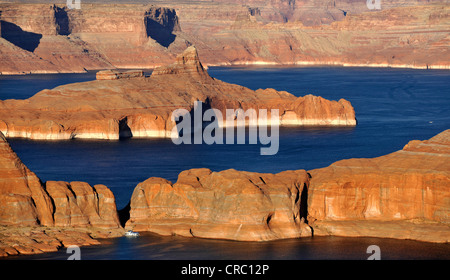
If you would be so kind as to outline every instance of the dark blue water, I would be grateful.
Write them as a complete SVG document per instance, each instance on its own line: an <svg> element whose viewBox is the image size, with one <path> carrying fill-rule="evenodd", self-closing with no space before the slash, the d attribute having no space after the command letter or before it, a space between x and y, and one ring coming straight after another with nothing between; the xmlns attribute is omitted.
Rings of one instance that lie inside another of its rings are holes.
<svg viewBox="0 0 450 280"><path fill-rule="evenodd" d="M174 145L170 139L125 139L118 141L71 140L67 141L33 141L21 139L10 139L10 144L25 164L43 180L85 181L91 184L105 184L114 192L119 210L127 204L134 188L137 184L152 176L162 177L175 182L179 172L190 168L205 167L218 171L230 168L241 170L272 173L292 169L304 169L309 170L326 166L338 160L357 157L375 157L399 150L412 139L427 139L450 127L450 70L423 70L376 68L311 67L303 68L260 68L256 67L234 68L213 67L208 70L211 76L227 82L243 85L252 89L273 88L287 91L297 96L312 94L335 100L342 98L349 100L355 108L358 124L355 128L280 128L279 152L272 156L260 155L260 145ZM40 75L0 77L0 99L14 98L26 99L42 89L68 83L95 79L95 73L82 74ZM176 258L183 253L175 252L164 256ZM121 247L121 241L111 246ZM260 254L268 253L263 248ZM128 253L130 258L136 253Z"/></svg>

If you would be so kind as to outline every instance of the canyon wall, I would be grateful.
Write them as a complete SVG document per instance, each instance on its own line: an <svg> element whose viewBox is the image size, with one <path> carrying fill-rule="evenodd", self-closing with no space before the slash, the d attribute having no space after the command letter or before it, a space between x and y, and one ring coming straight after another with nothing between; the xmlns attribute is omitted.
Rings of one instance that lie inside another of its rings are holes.
<svg viewBox="0 0 450 280"><path fill-rule="evenodd" d="M428 140L422 141L410 141L403 150L382 157L370 159L354 159L339 161L328 167L307 172L301 170L284 172L277 174L263 174L232 170L213 172L208 169L195 169L181 172L175 184L161 178L151 178L135 187L130 204L130 218L126 225L129 229L154 232L165 235L177 234L187 236L241 240L266 240L310 235L367 236L418 240L433 242L448 242L450 230L450 166L448 162L450 138L450 129Z"/></svg>
<svg viewBox="0 0 450 280"><path fill-rule="evenodd" d="M57 182L49 181L45 183L41 182L39 178L25 166L13 151L5 139L4 135L0 133L0 146L1 150L0 159L1 166L0 183L0 225L41 226L83 227L116 228L120 227L115 204L114 194L104 185L96 185L92 187L88 184L83 182Z"/></svg>
<svg viewBox="0 0 450 280"><path fill-rule="evenodd" d="M243 4L238 1L234 3L211 1L188 2L178 1L158 2L155 6L147 4L95 4L83 3L81 9L70 9L60 4L0 4L2 34L0 41L2 47L0 69L1 74L72 72L80 72L97 69L130 68L152 68L169 63L189 45L196 45L206 65L275 64L288 65L320 64L405 67L420 68L449 68L448 40L449 8L444 1L396 1L384 4L382 10L369 10L363 1L256 1Z"/></svg>

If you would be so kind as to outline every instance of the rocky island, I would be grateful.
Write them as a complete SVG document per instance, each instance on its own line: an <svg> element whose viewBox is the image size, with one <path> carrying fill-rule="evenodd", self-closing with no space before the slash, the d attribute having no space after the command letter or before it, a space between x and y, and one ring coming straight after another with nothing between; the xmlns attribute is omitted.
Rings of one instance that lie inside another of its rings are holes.
<svg viewBox="0 0 450 280"><path fill-rule="evenodd" d="M347 100L331 101L311 95L297 97L289 93L272 89L261 89L254 91L239 85L229 84L211 77L201 64L196 48L191 46L178 56L175 63L155 69L149 78L140 71L127 71L122 73L115 70L101 71L97 73L97 80L88 82L70 84L57 87L51 90L44 90L26 100L8 100L0 101L0 130L7 137L21 137L46 140L79 138L100 139L118 139L122 137L171 137L172 131L176 124L171 113L176 109L184 109L192 113L195 101L201 101L207 107L221 110L225 116L225 109L279 109L279 124L284 125L356 126L355 111Z"/></svg>

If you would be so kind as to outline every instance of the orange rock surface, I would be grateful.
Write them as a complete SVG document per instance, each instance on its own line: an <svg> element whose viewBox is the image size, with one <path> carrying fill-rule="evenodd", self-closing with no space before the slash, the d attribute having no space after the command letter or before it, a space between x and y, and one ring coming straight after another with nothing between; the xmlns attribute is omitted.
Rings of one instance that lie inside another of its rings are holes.
<svg viewBox="0 0 450 280"><path fill-rule="evenodd" d="M0 225L24 225L31 226L40 224L47 225L53 225L53 219L52 214L54 209L50 197L43 187L41 182L37 176L26 167L12 150L2 133L0 133L0 221Z"/></svg>
<svg viewBox="0 0 450 280"><path fill-rule="evenodd" d="M141 183L135 188L130 203L130 218L125 227L137 231L150 231L165 235L175 234L185 236L226 239L246 241L258 241L306 236L311 236L311 229L305 224L303 215L306 204L303 196L307 191L309 178L305 170L287 171L277 174L264 174L230 170L219 172L213 172L208 169L191 169L180 173L178 179L175 184L161 178L151 178Z"/></svg>
<svg viewBox="0 0 450 280"><path fill-rule="evenodd" d="M230 170L214 172L208 169L193 169L181 172L176 183L172 183L162 178L150 178L136 186L130 201L130 217L125 227L139 231L150 231L165 235L176 235L249 241L259 241L316 235L365 236L418 240L432 242L448 242L450 234L449 215L450 209L450 167L448 161L450 142L450 130L447 130L426 141L411 141L400 151L379 158L343 160L325 168L308 171L300 170L269 174ZM64 246L75 245L81 246L99 244L95 237L111 237L124 234L119 224L113 195L107 187L100 185L92 187L82 182L48 182L44 184L20 161L0 133L0 249L0 256L19 254L30 254L54 251Z"/></svg>
<svg viewBox="0 0 450 280"><path fill-rule="evenodd" d="M80 138L117 139L121 137L170 137L175 123L171 116L174 109L181 108L192 112L195 101L201 101L208 106L222 110L224 117L226 109L268 109L279 109L281 124L292 125L322 125L351 126L356 125L355 111L347 100L332 101L310 95L298 98L291 94L270 89L254 91L238 85L229 84L210 77L199 60L197 50L191 46L178 56L174 64L157 68L150 77L132 74L128 73L120 74L116 71L103 71L99 73L100 80L65 85L49 90L43 90L27 100L10 100L0 101L0 130L8 137L24 137L34 139L63 139ZM105 80L105 76L113 79Z"/></svg>
<svg viewBox="0 0 450 280"><path fill-rule="evenodd" d="M415 230L414 223L428 226L429 230L420 239L431 240L442 242L448 242L450 234L450 160L450 130L447 130L430 139L423 141L411 141L401 150L385 156L369 159L352 159L339 161L328 167L309 171L312 177L308 195L308 211L310 216L309 221L318 220L318 225L322 225L322 234L328 232L346 235L344 230L339 230L340 226L350 228L348 235L355 235L376 235L374 230L363 225L374 224L377 220L389 232L396 227L396 222L407 224L403 221L411 221L409 227L401 227L397 232L398 236L410 236L410 238L419 239L410 233ZM438 226L439 230L433 231L433 226ZM392 226L389 230L389 225L386 221L392 222Z"/></svg>
<svg viewBox="0 0 450 280"><path fill-rule="evenodd" d="M194 169L181 172L175 184L161 178L150 178L137 186L133 193L130 204L130 218L126 225L127 229L156 232L160 234L241 240L265 240L313 235L366 236L405 239L411 239L430 242L448 242L450 234L450 166L448 160L450 148L450 129L428 140L422 141L411 141L403 150L374 159L355 159L339 161L328 167L307 172L302 170L282 172L278 174L263 174L232 170L213 172L208 169Z"/></svg>
<svg viewBox="0 0 450 280"><path fill-rule="evenodd" d="M54 251L61 247L69 245L85 245L100 244L91 236L102 237L117 236L121 234L121 228L116 208L114 195L106 186L98 185L91 187L88 183L78 182L67 183L49 181L43 184L37 176L26 167L12 150L1 132L0 134L0 256L36 253Z"/></svg>
<svg viewBox="0 0 450 280"><path fill-rule="evenodd" d="M287 65L346 65L407 67L416 68L450 68L448 41L449 8L445 0L423 1L408 1L400 0L383 3L381 10L369 10L364 1L268 1L236 1L157 1L155 6L143 4L83 4L81 10L69 9L63 5L35 4L1 4L0 74L32 73L81 72L88 70L122 68L132 69L141 68L152 68L169 63L187 46L196 45L206 65L276 64Z"/></svg>

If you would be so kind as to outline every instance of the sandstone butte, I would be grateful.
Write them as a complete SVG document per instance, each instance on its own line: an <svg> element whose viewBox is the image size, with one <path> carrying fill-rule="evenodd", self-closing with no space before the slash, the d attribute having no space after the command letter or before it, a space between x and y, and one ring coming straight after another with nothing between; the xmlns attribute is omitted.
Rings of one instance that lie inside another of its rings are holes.
<svg viewBox="0 0 450 280"><path fill-rule="evenodd" d="M259 89L254 91L242 86L226 83L209 76L199 60L196 47L190 46L176 58L175 63L155 69L150 77L143 76L142 71L121 72L114 70L101 71L97 73L97 80L60 86L50 90L43 90L26 100L8 100L0 101L0 130L7 137L24 137L34 139L68 139L77 138L118 139L122 137L171 137L173 128L176 124L172 116L173 110L182 108L192 112L196 101L201 101L208 107L219 109L226 117L226 109L269 109L278 109L281 125L290 125L355 126L356 122L354 109L347 100L331 101L311 95L296 97L289 93L272 89Z"/></svg>
<svg viewBox="0 0 450 280"><path fill-rule="evenodd" d="M101 3L95 4L82 3L82 9L69 9L64 5L4 3L0 5L0 74L53 73L79 72L102 69L134 69L153 68L169 63L188 46L193 45L197 47L205 65L245 65L249 64L374 66L422 68L449 68L449 7L446 0L400 0L384 1L380 10L369 10L364 1L335 0L316 0L294 1L283 0L187 1L180 0L151 2L136 0L144 4Z"/></svg>
<svg viewBox="0 0 450 280"><path fill-rule="evenodd" d="M105 185L98 185L92 186L83 182L63 182L49 181L44 183L31 171L24 165L8 144L3 134L0 134L0 256L20 254L31 254L54 251L62 247L73 245L79 246L99 244L101 243L92 237L108 237L119 236L123 234L123 230L120 224L116 208L114 195Z"/></svg>
<svg viewBox="0 0 450 280"><path fill-rule="evenodd" d="M411 141L402 150L379 158L342 160L328 167L307 172L303 170L287 171L276 174L265 174L232 170L213 172L208 169L192 169L181 172L176 183L172 183L162 178L151 178L137 185L130 200L129 218L126 222L125 229L153 232L164 235L175 235L250 241L259 241L316 235L367 236L417 240L432 242L448 242L450 234L449 216L450 182L448 157L450 152L450 129L424 141ZM64 246L100 244L94 237L109 237L122 235L124 231L118 218L113 195L105 186L97 185L93 187L81 182L42 182L25 166L11 149L4 136L0 134L0 252L2 256L18 254L31 254L52 251Z"/></svg>

